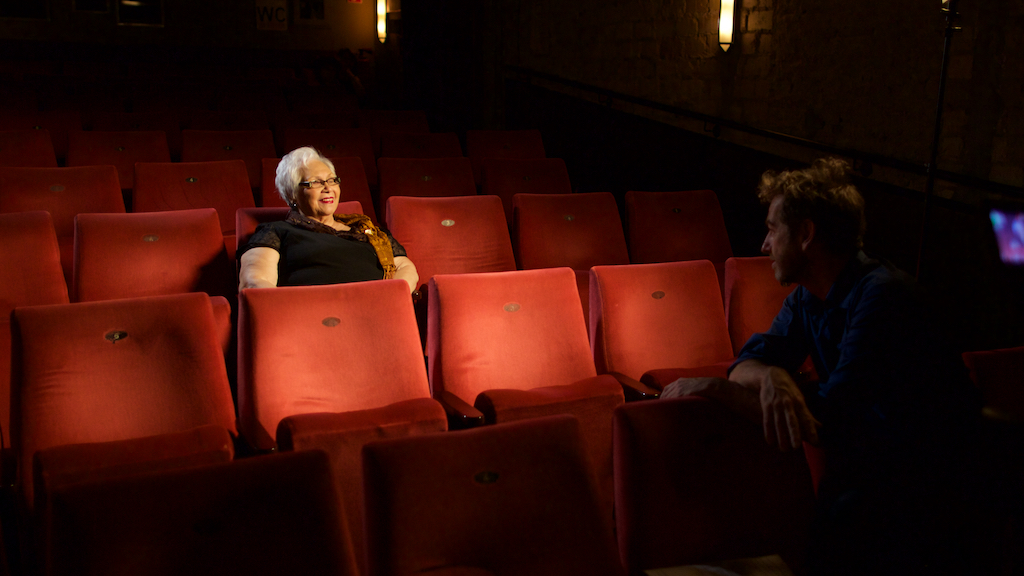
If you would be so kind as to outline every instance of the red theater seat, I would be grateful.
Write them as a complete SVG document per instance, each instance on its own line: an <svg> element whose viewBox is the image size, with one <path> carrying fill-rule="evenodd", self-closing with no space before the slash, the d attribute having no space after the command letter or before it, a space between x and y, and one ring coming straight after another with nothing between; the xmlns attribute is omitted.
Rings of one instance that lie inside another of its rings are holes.
<svg viewBox="0 0 1024 576"><path fill-rule="evenodd" d="M382 576L412 574L539 576L570 575L625 575L615 556L615 546L610 528L604 521L593 470L583 445L577 420L566 415L456 432L376 442L367 446L364 455L366 474L369 545L369 573Z"/></svg>
<svg viewBox="0 0 1024 576"><path fill-rule="evenodd" d="M356 576L358 572L327 458L322 452L308 451L249 459L210 466L72 485L53 493L54 525L49 567L51 574L88 574L162 576L177 574L209 575L235 574L258 575L302 574L332 576Z"/></svg>
<svg viewBox="0 0 1024 576"><path fill-rule="evenodd" d="M733 357L719 286L713 265L708 260L639 265L597 266L591 269L590 302L590 328L593 357L599 373L619 373L659 390L679 377L703 375L724 377Z"/></svg>
<svg viewBox="0 0 1024 576"><path fill-rule="evenodd" d="M335 285L250 289L240 293L239 334L239 410L242 433L256 448L266 450L276 446L283 450L322 449L329 454L345 505L356 550L363 551L363 486L360 452L368 441L447 430L444 410L430 395L408 285L399 279Z"/></svg>
<svg viewBox="0 0 1024 576"><path fill-rule="evenodd" d="M45 130L49 132L55 154L58 160L66 159L68 148L68 134L71 130L82 130L82 121L81 114L76 110L54 110L35 112L26 111L12 112L0 110L0 131L13 130Z"/></svg>
<svg viewBox="0 0 1024 576"><path fill-rule="evenodd" d="M715 266L720 284L724 286L724 262L733 255L721 208L714 192L709 190L676 192L644 192L630 191L626 193L626 225L630 248L630 259L633 264L709 259Z"/></svg>
<svg viewBox="0 0 1024 576"><path fill-rule="evenodd" d="M639 574L646 570L778 554L793 570L799 570L814 505L811 477L802 451L783 453L764 442L761 426L747 421L713 401L692 397L626 404L615 411L615 479L617 535L622 562L632 573ZM703 573L727 573L719 569Z"/></svg>
<svg viewBox="0 0 1024 576"><path fill-rule="evenodd" d="M236 435L234 410L211 300L206 295L194 293L112 301L16 308L11 329L17 363L12 378L12 444L18 459L18 489L24 507L33 508L35 484L33 462L38 451L59 446L130 441L159 445L183 443L182 433L203 426L217 426ZM93 446L96 454L150 454L117 446ZM97 471L111 464L100 457L94 464ZM131 463L122 461L116 463L125 470ZM60 470L47 469L47 474L60 474ZM171 434L166 441L154 437ZM78 478L88 476L79 469ZM75 458L55 460L76 462Z"/></svg>
<svg viewBox="0 0 1024 576"><path fill-rule="evenodd" d="M184 210L199 208L215 208L218 214L221 230L227 244L232 250L235 244L235 211L239 208L251 207L255 205L243 161L239 160L213 162L141 163L136 166L137 185L133 192L133 212L146 212Z"/></svg>
<svg viewBox="0 0 1024 576"><path fill-rule="evenodd" d="M95 166L71 168L0 168L0 213L26 212L36 210L45 210L50 212L60 248L60 256L65 278L69 283L72 277L73 259L74 222L76 215L82 213L124 213L125 209L116 169L112 166Z"/></svg>
<svg viewBox="0 0 1024 576"><path fill-rule="evenodd" d="M0 131L0 166L19 167L58 167L52 140L47 130L42 130L10 130Z"/></svg>
<svg viewBox="0 0 1024 576"><path fill-rule="evenodd" d="M734 354L738 354L747 341L753 334L767 332L786 298L796 286L782 286L775 278L770 259L766 257L738 258L733 257L725 261L725 291L724 296L726 316Z"/></svg>
<svg viewBox="0 0 1024 576"><path fill-rule="evenodd" d="M471 404L492 424L540 416L570 413L580 418L588 454L593 460L607 514L611 516L611 411L624 401L622 387L609 375L597 376L590 350L574 273L566 268L489 273L437 275L430 282L427 344L428 370L434 397L446 402L456 422L475 415L467 405L459 415L459 405Z"/></svg>
<svg viewBox="0 0 1024 576"><path fill-rule="evenodd" d="M0 277L0 435L5 449L11 446L10 413L11 338L10 319L12 310L17 307L50 304L63 304L68 302L68 292L61 269L59 249L51 217L47 212L38 211L6 214L0 214L0 269L5 271ZM5 468L5 475L11 471Z"/></svg>
<svg viewBox="0 0 1024 576"><path fill-rule="evenodd" d="M305 129L289 128L284 131L283 146L280 151L283 155L300 147L313 147L321 154L329 158L356 157L361 158L368 185L375 188L378 183L378 175L371 137L368 130L360 128L338 129Z"/></svg>
<svg viewBox="0 0 1024 576"><path fill-rule="evenodd" d="M182 162L204 162L234 160L242 160L245 164L250 188L257 189L262 183L262 159L275 156L276 152L271 131L266 130L232 130L228 131L206 130L183 130Z"/></svg>
<svg viewBox="0 0 1024 576"><path fill-rule="evenodd" d="M355 201L359 202L361 208L360 212L369 216L373 222L377 223L372 198L361 159L357 157L329 158L334 166L336 175L341 179L340 186L340 201L344 202ZM262 206L267 207L285 207L285 202L278 192L275 185L276 171L281 159L275 158L264 158L262 166L262 184L261 188ZM339 206L338 214L342 213Z"/></svg>
<svg viewBox="0 0 1024 576"><path fill-rule="evenodd" d="M421 110L379 110L367 109L360 110L357 116L357 125L368 130L371 138L374 154L379 157L381 152L381 136L383 132L430 133L430 128L425 112Z"/></svg>
<svg viewBox="0 0 1024 576"><path fill-rule="evenodd" d="M541 159L483 159L481 176L482 184L481 193L487 195L495 195L501 198L505 209L507 219L511 223L513 219L513 199L516 194L569 194L573 192L568 173L563 160L556 158L543 158Z"/></svg>
<svg viewBox="0 0 1024 576"><path fill-rule="evenodd" d="M81 166L112 165L117 167L121 190L129 190L134 188L135 164L139 162L171 162L167 137L163 131L121 131L115 132L79 131L69 133L69 149L67 163L68 167Z"/></svg>
<svg viewBox="0 0 1024 576"><path fill-rule="evenodd" d="M165 133L170 153L173 159L180 158L182 143L180 113L171 111L151 112L92 112L86 121L87 128L98 131L161 131Z"/></svg>
<svg viewBox="0 0 1024 576"><path fill-rule="evenodd" d="M466 134L467 154L473 162L474 175L478 184L481 182L482 160L486 158L534 159L546 157L543 141L539 130L467 130Z"/></svg>
<svg viewBox="0 0 1024 576"><path fill-rule="evenodd" d="M473 179L470 159L459 157L450 158L381 158L378 162L380 178L380 206L387 220L387 211L388 199L395 196L430 197L476 196L476 189Z"/></svg>
<svg viewBox="0 0 1024 576"><path fill-rule="evenodd" d="M463 156L461 144L456 134L452 132L441 133L393 132L381 132L381 145L379 157L384 158L446 158Z"/></svg>

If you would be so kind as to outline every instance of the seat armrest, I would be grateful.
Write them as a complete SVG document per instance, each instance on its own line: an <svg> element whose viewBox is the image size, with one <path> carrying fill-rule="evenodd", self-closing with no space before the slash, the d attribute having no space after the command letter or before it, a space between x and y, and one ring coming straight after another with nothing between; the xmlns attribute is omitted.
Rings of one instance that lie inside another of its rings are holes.
<svg viewBox="0 0 1024 576"><path fill-rule="evenodd" d="M484 415L478 410L450 392L444 390L436 399L443 406L449 422L449 429L465 429L478 427L484 424Z"/></svg>
<svg viewBox="0 0 1024 576"><path fill-rule="evenodd" d="M614 377L622 385L625 402L629 402L652 399L658 399L660 396L660 391L628 376L619 372L609 372L608 374Z"/></svg>

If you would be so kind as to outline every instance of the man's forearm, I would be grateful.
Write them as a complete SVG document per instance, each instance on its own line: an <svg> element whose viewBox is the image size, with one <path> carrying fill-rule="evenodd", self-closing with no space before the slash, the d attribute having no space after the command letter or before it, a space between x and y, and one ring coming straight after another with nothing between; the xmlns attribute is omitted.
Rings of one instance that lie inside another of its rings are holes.
<svg viewBox="0 0 1024 576"><path fill-rule="evenodd" d="M764 379L771 366L767 365L756 359L748 359L736 365L729 375L729 380L737 383L746 388L755 390L759 390Z"/></svg>

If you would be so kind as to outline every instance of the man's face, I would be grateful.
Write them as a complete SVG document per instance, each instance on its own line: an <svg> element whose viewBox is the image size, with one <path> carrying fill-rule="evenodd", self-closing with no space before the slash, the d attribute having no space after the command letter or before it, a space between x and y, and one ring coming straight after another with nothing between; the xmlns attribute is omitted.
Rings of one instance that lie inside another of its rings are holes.
<svg viewBox="0 0 1024 576"><path fill-rule="evenodd" d="M785 224L782 218L782 196L777 196L771 201L766 222L768 230L761 248L762 253L768 255L772 261L772 267L776 278L784 287L793 283L798 283L807 265L807 260L795 231Z"/></svg>

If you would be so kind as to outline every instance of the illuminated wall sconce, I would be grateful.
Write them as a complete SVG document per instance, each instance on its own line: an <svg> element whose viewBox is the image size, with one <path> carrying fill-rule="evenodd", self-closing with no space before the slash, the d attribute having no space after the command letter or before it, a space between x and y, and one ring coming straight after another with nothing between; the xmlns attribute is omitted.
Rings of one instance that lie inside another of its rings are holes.
<svg viewBox="0 0 1024 576"><path fill-rule="evenodd" d="M387 11L386 0L377 0L376 7L377 5L377 33L378 39L381 43L385 42L387 35L386 17Z"/></svg>
<svg viewBox="0 0 1024 576"><path fill-rule="evenodd" d="M734 0L720 0L720 7L719 34L719 42L724 52L728 50L732 42L733 38L734 10Z"/></svg>

